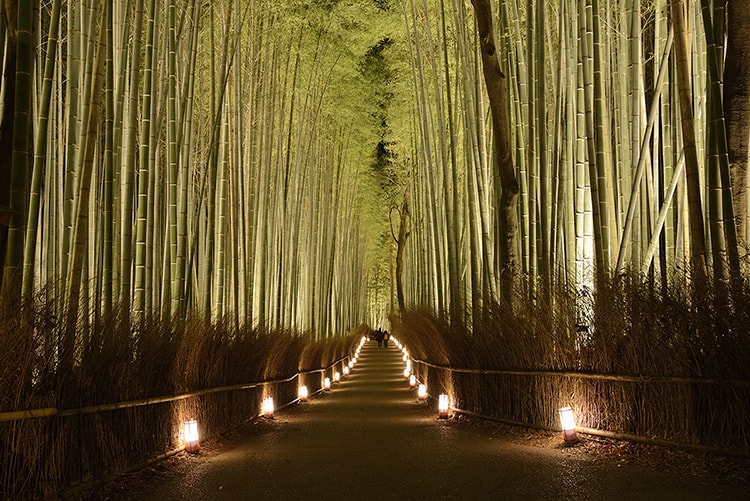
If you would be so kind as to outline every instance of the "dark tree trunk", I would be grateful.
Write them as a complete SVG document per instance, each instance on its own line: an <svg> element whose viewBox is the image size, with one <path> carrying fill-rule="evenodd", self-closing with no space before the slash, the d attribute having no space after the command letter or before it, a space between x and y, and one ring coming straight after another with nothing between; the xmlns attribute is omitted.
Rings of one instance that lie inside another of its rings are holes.
<svg viewBox="0 0 750 501"><path fill-rule="evenodd" d="M400 313L403 314L406 308L403 287L403 255L406 242L410 234L410 215L407 196L405 194L403 203L400 210L394 206L391 211L391 215L394 210L398 210L400 214L400 219L398 236L394 235L391 227L393 237L397 245L395 266L397 299Z"/></svg>
<svg viewBox="0 0 750 501"><path fill-rule="evenodd" d="M17 38L17 0L4 0L2 14L6 29L6 54L3 62L2 85L4 91L2 99L2 116L0 116L0 251L0 286L2 286L4 266L8 240L8 230L10 215L10 193L11 189L13 124L15 111L15 94Z"/></svg>
<svg viewBox="0 0 750 501"><path fill-rule="evenodd" d="M747 175L750 134L750 65L747 64L750 59L750 12L746 0L729 0L727 6L728 12L726 60L724 70L724 109L726 124L733 204L737 225L737 235L742 254L746 254L748 246L747 223Z"/></svg>
<svg viewBox="0 0 750 501"><path fill-rule="evenodd" d="M517 277L517 252L518 224L517 203L519 187L514 168L510 146L510 129L507 111L507 92L505 84L505 77L500 67L493 32L491 3L487 0L472 0L478 29L485 82L487 88L492 117L494 140L495 166L495 184L497 220L497 244L499 257L500 279L500 297L510 304Z"/></svg>

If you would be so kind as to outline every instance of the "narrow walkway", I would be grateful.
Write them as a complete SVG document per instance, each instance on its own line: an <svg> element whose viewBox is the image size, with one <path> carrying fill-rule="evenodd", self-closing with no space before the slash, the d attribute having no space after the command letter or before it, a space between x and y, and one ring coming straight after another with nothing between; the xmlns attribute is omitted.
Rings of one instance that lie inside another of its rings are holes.
<svg viewBox="0 0 750 501"><path fill-rule="evenodd" d="M661 473L642 466L622 465L569 451L518 444L497 432L491 423L467 424L450 420L438 420L436 410L419 401L402 376L403 364L396 348L378 349L374 342L366 343L354 372L328 393L316 396L309 401L277 412L275 420L260 420L222 446L220 452L208 452L186 458L144 485L135 486L122 496L129 499L174 500L317 500L332 499L371 500L586 499L740 499L748 494L738 486L715 485L711 480Z"/></svg>

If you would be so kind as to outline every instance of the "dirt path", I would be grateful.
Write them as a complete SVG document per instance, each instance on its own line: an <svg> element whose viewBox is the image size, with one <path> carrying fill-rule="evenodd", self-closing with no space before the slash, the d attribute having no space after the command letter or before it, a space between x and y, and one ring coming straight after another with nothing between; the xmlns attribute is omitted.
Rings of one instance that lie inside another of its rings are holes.
<svg viewBox="0 0 750 501"><path fill-rule="evenodd" d="M361 499L365 500L490 499L660 499L750 499L750 484L724 483L712 479L656 469L568 449L523 442L504 433L493 423L437 419L435 410L418 401L401 374L403 366L396 348L380 349L372 342L366 344L354 373L330 392L276 413L275 420L260 420L217 444L205 446L198 455L182 454L113 490L111 486L99 493L107 498L162 500L236 500Z"/></svg>

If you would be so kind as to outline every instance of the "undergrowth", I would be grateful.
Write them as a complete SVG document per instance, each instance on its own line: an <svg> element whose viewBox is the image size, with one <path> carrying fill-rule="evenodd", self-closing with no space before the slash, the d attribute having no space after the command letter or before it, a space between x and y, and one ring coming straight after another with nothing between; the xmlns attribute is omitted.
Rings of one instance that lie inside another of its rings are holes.
<svg viewBox="0 0 750 501"><path fill-rule="evenodd" d="M0 413L54 407L58 414L40 418L0 421L0 499L32 499L54 495L72 486L136 465L181 446L181 422L197 418L202 437L215 435L257 416L262 397L273 396L278 405L295 400L299 384L306 384L312 393L320 387L324 369L354 350L356 343L368 329L362 325L347 335L317 341L308 333L274 330L236 328L232 322L209 323L198 318L168 324L151 317L135 326L117 316L78 324L72 361L60 359L64 325L51 307L33 302L0 317ZM121 402L189 394L215 388L286 379L290 381L239 390L209 392L169 402L112 410L88 412L85 408ZM293 377L300 371L310 372Z"/></svg>

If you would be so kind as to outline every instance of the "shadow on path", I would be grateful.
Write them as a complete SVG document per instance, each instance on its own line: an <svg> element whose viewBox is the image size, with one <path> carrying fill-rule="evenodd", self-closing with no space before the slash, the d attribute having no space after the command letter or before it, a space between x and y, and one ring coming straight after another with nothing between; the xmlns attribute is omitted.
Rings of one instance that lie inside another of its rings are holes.
<svg viewBox="0 0 750 501"><path fill-rule="evenodd" d="M437 420L437 410L418 401L403 376L403 365L398 348L380 349L371 341L364 345L356 369L330 392L314 396L310 401L278 411L274 420L260 419L234 434L230 439L195 456L184 454L163 472L128 487L122 498L156 500L242 500L361 499L365 500L502 499L750 499L747 486L721 485L709 479L660 472L639 465L624 465L569 451L520 444L501 435L491 423L467 425L456 420Z"/></svg>

